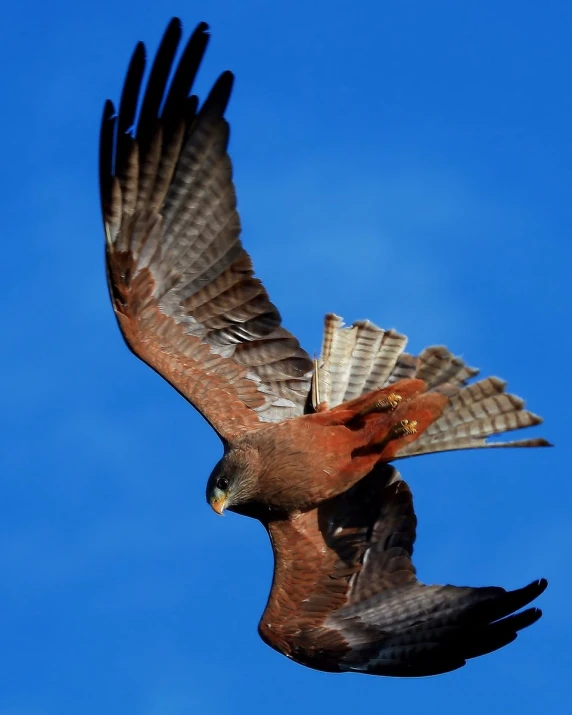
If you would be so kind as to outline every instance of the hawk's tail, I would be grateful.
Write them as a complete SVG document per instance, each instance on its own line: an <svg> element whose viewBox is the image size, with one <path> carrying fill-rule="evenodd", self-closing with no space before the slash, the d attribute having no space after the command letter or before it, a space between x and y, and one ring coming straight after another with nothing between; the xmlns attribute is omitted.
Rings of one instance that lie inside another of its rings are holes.
<svg viewBox="0 0 572 715"><path fill-rule="evenodd" d="M479 371L466 365L462 359L453 355L447 348L440 346L428 347L417 356L403 352L408 338L392 330L384 330L367 321L360 321L344 328L342 319L330 313L326 316L322 353L315 372L312 396L314 407L323 402L331 408L366 393L392 384L404 378L422 379L428 386L429 391L446 395L449 401L442 415L416 440L407 445L397 453L396 457L401 457L452 450L487 447L525 447L550 446L542 437L504 442L487 442L486 438L492 435L539 424L543 421L540 417L524 409L524 400L505 392L506 383L495 377L490 377L468 384L469 380L477 375Z"/></svg>

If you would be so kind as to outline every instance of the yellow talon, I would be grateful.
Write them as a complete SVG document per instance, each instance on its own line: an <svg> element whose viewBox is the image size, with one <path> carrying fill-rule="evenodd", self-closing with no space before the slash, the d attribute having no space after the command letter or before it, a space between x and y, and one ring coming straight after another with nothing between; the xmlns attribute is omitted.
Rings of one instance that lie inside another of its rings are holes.
<svg viewBox="0 0 572 715"><path fill-rule="evenodd" d="M402 396L395 393L391 393L386 396L383 400L379 401L381 406L392 411L396 409L399 404L402 400Z"/></svg>
<svg viewBox="0 0 572 715"><path fill-rule="evenodd" d="M404 436L414 434L417 432L417 424L418 424L416 420L409 420L405 419L400 421L399 423L393 426L391 432L390 430L391 439L397 439Z"/></svg>
<svg viewBox="0 0 572 715"><path fill-rule="evenodd" d="M384 438L375 444L377 449L384 449L390 442L401 438L410 435L417 433L417 421L404 419L393 425L389 430Z"/></svg>
<svg viewBox="0 0 572 715"><path fill-rule="evenodd" d="M402 400L401 396L395 393L390 393L370 406L365 408L358 413L355 417L363 417L374 412L383 412L394 411Z"/></svg>

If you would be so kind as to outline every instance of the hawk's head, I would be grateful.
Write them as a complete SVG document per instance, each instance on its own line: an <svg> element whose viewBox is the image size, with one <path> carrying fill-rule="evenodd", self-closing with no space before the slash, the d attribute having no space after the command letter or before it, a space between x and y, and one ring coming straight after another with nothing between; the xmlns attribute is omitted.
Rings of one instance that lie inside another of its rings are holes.
<svg viewBox="0 0 572 715"><path fill-rule="evenodd" d="M217 514L222 515L225 509L229 509L247 503L255 498L258 490L259 458L258 451L250 445L245 445L238 448L234 448L227 452L214 468L208 480L206 488L206 500Z"/></svg>

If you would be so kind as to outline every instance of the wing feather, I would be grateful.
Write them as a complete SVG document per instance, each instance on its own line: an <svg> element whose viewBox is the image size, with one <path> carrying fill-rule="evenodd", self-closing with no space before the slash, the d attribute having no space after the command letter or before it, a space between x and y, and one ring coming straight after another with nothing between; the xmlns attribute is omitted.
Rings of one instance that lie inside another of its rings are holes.
<svg viewBox="0 0 572 715"><path fill-rule="evenodd" d="M547 583L543 578L513 592L497 587L428 586L418 582L412 558L417 523L410 489L395 469L387 465L378 465L370 474L344 494L292 519L277 520L267 525L275 554L275 574L269 600L259 626L260 634L269 645L305 665L327 671L356 671L379 675L406 676L434 675L461 667L467 660L493 651L513 641L519 631L536 622L542 613L534 607L521 611L545 590Z"/></svg>
<svg viewBox="0 0 572 715"><path fill-rule="evenodd" d="M232 90L233 74L225 71L217 80L201 108L196 97L189 95L209 39L207 24L201 23L192 34L173 73L175 58L182 33L180 22L175 18L168 26L155 57L144 93L145 47L139 42L129 65L117 115L111 102L106 102L102 122L100 148L100 182L106 244L107 271L113 305L122 333L132 351L173 385L206 417L223 439L229 440L260 426L261 421L280 421L303 413L310 387L312 363L294 336L281 327L281 316L254 273L250 258L242 247L231 164L227 151L229 128L223 116Z"/></svg>

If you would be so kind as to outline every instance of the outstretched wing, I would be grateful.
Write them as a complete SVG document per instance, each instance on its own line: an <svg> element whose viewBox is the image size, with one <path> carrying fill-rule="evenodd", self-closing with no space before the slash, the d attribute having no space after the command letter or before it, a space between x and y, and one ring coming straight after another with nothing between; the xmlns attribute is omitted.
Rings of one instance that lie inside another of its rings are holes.
<svg viewBox="0 0 572 715"><path fill-rule="evenodd" d="M379 511L379 493L395 470L391 467L384 465L374 470L381 478L362 481L341 496L323 503L320 507L286 519L273 521L266 525L274 551L274 577L267 605L259 625L259 633L266 643L283 654L310 667L335 672L341 670L340 663L343 656L349 650L345 635L337 628L324 627L327 616L347 605L351 586L360 569L369 533Z"/></svg>
<svg viewBox="0 0 572 715"><path fill-rule="evenodd" d="M268 604L260 625L260 633L267 643L297 661L314 668L331 671L353 671L379 675L408 676L434 675L461 667L468 659L491 652L513 641L518 631L534 623L541 615L540 610L533 608L515 613L535 599L547 586L546 580L536 581L521 589L509 592L499 587L426 586L417 580L411 558L415 536L416 522L410 489L392 466L380 465L349 491L290 522L277 521L269 525L276 560L274 580Z"/></svg>
<svg viewBox="0 0 572 715"><path fill-rule="evenodd" d="M100 156L100 183L110 295L122 334L131 350L175 387L203 414L223 439L229 440L268 421L278 421L302 414L310 386L312 363L294 336L282 327L280 315L253 271L251 260L242 247L231 164L227 151L229 127L223 116L231 92L233 77L229 71L221 74L200 110L196 96L188 96L209 38L206 23L198 25L175 67L174 59L181 36L181 23L175 18L168 26L156 56L144 94L140 97L146 50L141 42L136 48L126 77L118 114L109 100L105 105L101 131Z"/></svg>

